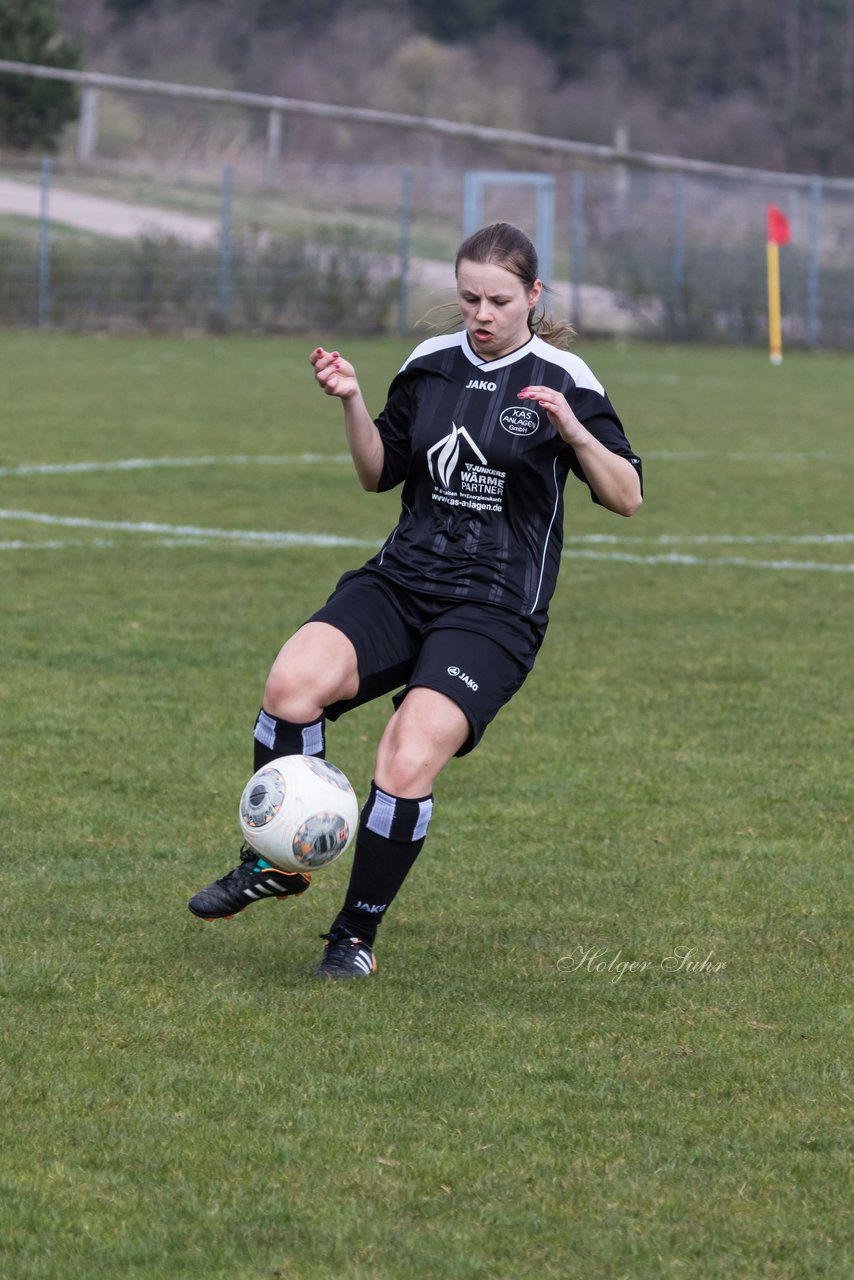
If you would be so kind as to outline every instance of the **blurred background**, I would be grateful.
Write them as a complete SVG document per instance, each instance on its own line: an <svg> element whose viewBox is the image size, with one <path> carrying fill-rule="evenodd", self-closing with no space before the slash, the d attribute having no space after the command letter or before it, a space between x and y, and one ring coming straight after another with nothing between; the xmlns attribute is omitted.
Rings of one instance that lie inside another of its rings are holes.
<svg viewBox="0 0 854 1280"><path fill-rule="evenodd" d="M453 252L472 224L506 217L536 236L554 308L585 333L744 343L763 342L766 331L765 216L769 202L781 208L792 230L782 269L783 330L787 344L850 348L854 334L854 0L735 0L711 7L694 0L531 0L524 7L506 0L330 0L324 7L300 0L0 0L0 323L78 328L293 332L326 327L367 333L410 329L433 304L451 297ZM56 67L72 78L44 78Z"/></svg>

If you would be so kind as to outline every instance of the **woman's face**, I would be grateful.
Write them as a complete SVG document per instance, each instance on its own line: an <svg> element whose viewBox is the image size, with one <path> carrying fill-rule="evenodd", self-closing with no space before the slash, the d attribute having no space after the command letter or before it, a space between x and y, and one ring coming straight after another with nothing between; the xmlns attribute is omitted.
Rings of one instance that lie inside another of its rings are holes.
<svg viewBox="0 0 854 1280"><path fill-rule="evenodd" d="M462 259L457 272L457 284L460 310L471 345L484 360L493 361L521 347L529 338L528 315L538 300L542 289L541 281L537 280L531 289L527 289L516 275L502 266L490 263L482 264Z"/></svg>

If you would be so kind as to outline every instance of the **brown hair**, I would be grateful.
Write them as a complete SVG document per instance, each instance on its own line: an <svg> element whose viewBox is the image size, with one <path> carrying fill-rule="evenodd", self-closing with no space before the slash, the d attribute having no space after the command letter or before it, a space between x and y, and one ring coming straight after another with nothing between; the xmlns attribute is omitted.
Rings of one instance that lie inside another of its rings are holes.
<svg viewBox="0 0 854 1280"><path fill-rule="evenodd" d="M536 248L525 232L510 223L498 222L481 228L465 239L458 249L455 261L455 276L458 272L460 263L464 260L476 263L497 265L509 271L519 279L526 290L532 289L538 277L539 266ZM554 320L542 307L538 316L533 307L529 313L528 324L530 331L556 347L566 347L575 333L568 323Z"/></svg>

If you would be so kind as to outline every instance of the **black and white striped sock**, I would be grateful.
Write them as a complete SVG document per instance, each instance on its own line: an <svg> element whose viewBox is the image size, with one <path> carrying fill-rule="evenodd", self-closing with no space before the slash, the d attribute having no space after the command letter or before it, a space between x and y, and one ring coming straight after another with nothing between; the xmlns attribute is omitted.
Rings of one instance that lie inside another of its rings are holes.
<svg viewBox="0 0 854 1280"><path fill-rule="evenodd" d="M325 758L325 719L323 715L315 721L305 724L297 724L272 716L261 708L255 722L253 738L254 746L254 771L273 760L282 756L299 754Z"/></svg>
<svg viewBox="0 0 854 1280"><path fill-rule="evenodd" d="M372 783L370 794L362 810L350 879L343 907L333 925L333 930L343 928L360 938L369 945L373 943L380 922L397 894L423 846L433 811L433 795L415 799L396 797L384 792Z"/></svg>
<svg viewBox="0 0 854 1280"><path fill-rule="evenodd" d="M295 754L308 755L325 758L325 720L323 716L307 724L297 724L280 719L269 714L262 707L256 719L253 735L253 773L278 757ZM257 863L258 868L270 867L269 862L259 856Z"/></svg>

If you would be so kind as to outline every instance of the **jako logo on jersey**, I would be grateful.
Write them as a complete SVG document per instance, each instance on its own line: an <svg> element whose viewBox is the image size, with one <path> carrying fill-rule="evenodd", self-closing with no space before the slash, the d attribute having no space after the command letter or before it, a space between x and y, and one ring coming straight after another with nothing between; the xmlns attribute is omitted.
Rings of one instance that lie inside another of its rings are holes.
<svg viewBox="0 0 854 1280"><path fill-rule="evenodd" d="M466 385L466 389L470 389L483 390L493 392L497 390L497 385L495 382L480 380L470 380Z"/></svg>
<svg viewBox="0 0 854 1280"><path fill-rule="evenodd" d="M452 422L452 431L428 450L427 457L429 470L435 482L448 491L451 487L451 481L460 456L460 440L464 439L481 463L486 466L487 460L475 443L465 428L459 428Z"/></svg>
<svg viewBox="0 0 854 1280"><path fill-rule="evenodd" d="M479 687L478 683L456 666L450 666L448 669L448 674L461 680L470 688L472 692L477 692Z"/></svg>

